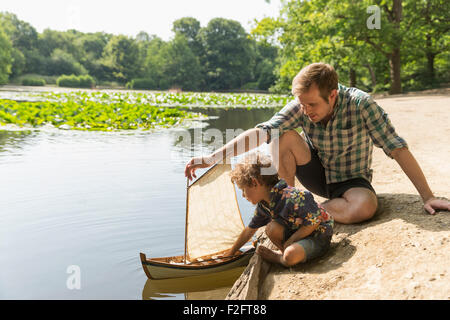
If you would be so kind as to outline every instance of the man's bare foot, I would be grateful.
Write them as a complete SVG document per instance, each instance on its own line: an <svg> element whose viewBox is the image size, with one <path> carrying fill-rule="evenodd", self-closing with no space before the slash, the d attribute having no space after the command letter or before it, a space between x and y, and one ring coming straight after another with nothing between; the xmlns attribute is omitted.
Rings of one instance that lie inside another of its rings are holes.
<svg viewBox="0 0 450 320"><path fill-rule="evenodd" d="M270 261L268 262L278 263L282 264L282 254L276 252L264 246L261 245L257 247L256 252L258 254L265 260Z"/></svg>

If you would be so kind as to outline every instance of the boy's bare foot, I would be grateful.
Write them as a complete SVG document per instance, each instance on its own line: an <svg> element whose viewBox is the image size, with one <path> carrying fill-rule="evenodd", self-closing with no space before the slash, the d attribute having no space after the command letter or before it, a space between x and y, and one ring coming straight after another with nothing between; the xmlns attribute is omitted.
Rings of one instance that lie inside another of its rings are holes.
<svg viewBox="0 0 450 320"><path fill-rule="evenodd" d="M260 245L259 245L256 250L256 253L260 255L263 259L269 261L269 262L278 263L282 264L282 254L276 252L264 246Z"/></svg>

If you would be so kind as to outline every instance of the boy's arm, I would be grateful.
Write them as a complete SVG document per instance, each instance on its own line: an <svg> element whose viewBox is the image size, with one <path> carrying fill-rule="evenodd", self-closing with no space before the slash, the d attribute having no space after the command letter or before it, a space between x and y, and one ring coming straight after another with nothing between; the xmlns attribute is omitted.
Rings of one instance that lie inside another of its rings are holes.
<svg viewBox="0 0 450 320"><path fill-rule="evenodd" d="M290 245L295 242L300 240L308 236L314 231L315 231L320 224L320 221L315 224L306 226L301 226L295 233L290 236L288 240L283 244L285 250L289 245Z"/></svg>
<svg viewBox="0 0 450 320"><path fill-rule="evenodd" d="M450 210L450 202L446 200L442 200L435 198L420 167L415 158L407 148L400 148L392 151L391 155L398 163L404 172L408 177L415 187L419 193L424 203L424 208L427 212L431 214L435 214L436 209Z"/></svg>
<svg viewBox="0 0 450 320"><path fill-rule="evenodd" d="M223 255L226 256L231 256L235 254L235 252L239 250L244 244L248 242L255 233L257 229L258 228L251 228L247 226L241 233L229 251Z"/></svg>

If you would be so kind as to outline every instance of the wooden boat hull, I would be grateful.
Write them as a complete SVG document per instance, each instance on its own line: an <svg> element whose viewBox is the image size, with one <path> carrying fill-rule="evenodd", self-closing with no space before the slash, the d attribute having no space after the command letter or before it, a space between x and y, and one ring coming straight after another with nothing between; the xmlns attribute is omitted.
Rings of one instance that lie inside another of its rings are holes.
<svg viewBox="0 0 450 320"><path fill-rule="evenodd" d="M140 253L140 257L143 269L149 279L160 279L181 278L219 272L247 265L255 250L254 248L253 248L239 255L229 258L215 259L211 259L211 255L204 257L202 257L204 261L198 261L187 264L182 264L184 257L182 256L167 257L161 258L148 258L147 260L145 253ZM214 255L218 255L221 253L217 253Z"/></svg>

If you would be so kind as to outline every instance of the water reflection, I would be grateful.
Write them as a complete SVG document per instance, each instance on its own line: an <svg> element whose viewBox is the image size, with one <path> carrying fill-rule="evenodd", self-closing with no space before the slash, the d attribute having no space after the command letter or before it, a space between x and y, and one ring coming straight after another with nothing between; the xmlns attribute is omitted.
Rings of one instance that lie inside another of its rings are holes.
<svg viewBox="0 0 450 320"><path fill-rule="evenodd" d="M144 300L165 299L207 300L223 300L226 296L234 283L246 267L242 267L216 273L183 278L155 280L149 279L146 282L142 292L142 297Z"/></svg>
<svg viewBox="0 0 450 320"><path fill-rule="evenodd" d="M201 112L210 118L201 125L186 130L182 129L178 129L168 130L173 140L173 152L177 153L172 157L190 158L207 154L221 147L245 130L252 128L257 124L266 121L272 117L277 110L273 108L263 108L251 109L235 108L231 109L217 108L192 108L191 110L195 112Z"/></svg>
<svg viewBox="0 0 450 320"><path fill-rule="evenodd" d="M37 136L39 132L28 130L16 130L12 131L8 130L0 130L0 153L10 151L13 149L21 149L26 143L29 139Z"/></svg>

